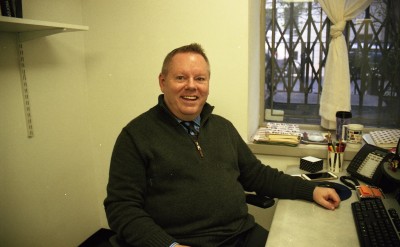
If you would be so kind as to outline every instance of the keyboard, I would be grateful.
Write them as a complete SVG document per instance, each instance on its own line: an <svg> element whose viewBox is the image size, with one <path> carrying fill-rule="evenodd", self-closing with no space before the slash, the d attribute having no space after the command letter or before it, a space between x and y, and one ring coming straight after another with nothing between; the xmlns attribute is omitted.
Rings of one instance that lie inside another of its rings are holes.
<svg viewBox="0 0 400 247"><path fill-rule="evenodd" d="M399 237L400 227L400 219L398 214L399 206L398 204L392 207L392 204L384 203L384 199L376 198L364 199L360 201L352 203L352 211L360 244L361 247L379 246L390 247L400 247L400 241Z"/></svg>

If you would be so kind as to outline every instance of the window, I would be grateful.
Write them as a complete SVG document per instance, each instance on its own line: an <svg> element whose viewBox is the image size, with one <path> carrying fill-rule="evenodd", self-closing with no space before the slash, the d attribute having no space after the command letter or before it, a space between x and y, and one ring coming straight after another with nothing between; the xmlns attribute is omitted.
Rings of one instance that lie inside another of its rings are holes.
<svg viewBox="0 0 400 247"><path fill-rule="evenodd" d="M319 102L323 86L324 72L324 66L328 52L329 42L330 22L317 1L294 2L285 0L265 0L265 62L264 107L267 122L272 119L301 124L320 124L319 107ZM367 126L400 128L400 38L399 34L400 28L399 8L400 0L374 0L370 7L355 19L347 23L344 34L348 45L351 91L351 105L354 122L362 123Z"/></svg>

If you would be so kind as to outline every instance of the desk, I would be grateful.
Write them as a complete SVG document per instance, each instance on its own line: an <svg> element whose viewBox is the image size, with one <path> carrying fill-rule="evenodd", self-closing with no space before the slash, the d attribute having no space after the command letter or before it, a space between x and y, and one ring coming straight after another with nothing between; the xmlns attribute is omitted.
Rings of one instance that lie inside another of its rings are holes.
<svg viewBox="0 0 400 247"><path fill-rule="evenodd" d="M357 200L357 195L353 190L351 198L341 202L340 207L333 211L328 210L320 206L315 203L301 200L288 200L278 199L267 242L265 247L277 247L282 246L286 247L295 246L316 246L320 247L347 246L359 246L359 242L351 210L351 203ZM301 172L297 167L288 167L287 174L297 174ZM330 180L333 182L340 182L338 178L337 180ZM338 177L347 173L343 172L342 174L338 174Z"/></svg>

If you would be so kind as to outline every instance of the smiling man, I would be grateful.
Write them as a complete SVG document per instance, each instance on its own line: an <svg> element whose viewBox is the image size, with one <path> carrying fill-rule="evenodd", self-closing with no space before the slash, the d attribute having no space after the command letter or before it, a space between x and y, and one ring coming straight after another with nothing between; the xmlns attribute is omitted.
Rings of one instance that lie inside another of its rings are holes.
<svg viewBox="0 0 400 247"><path fill-rule="evenodd" d="M164 101L171 112L179 119L187 121L191 121L200 115L209 93L209 88L210 70L208 60L201 48L202 47L197 47L195 51L189 52L194 46L192 48L188 47L188 52L176 49L167 56L163 64L162 71L159 76L159 82L161 90L164 94Z"/></svg>
<svg viewBox="0 0 400 247"><path fill-rule="evenodd" d="M116 141L111 159L107 197L104 202L109 227L117 233L119 246L154 247L187 246L208 247L224 246L229 247L265 247L268 232L256 223L249 213L245 200L245 191L277 198L312 200L325 207L332 210L338 207L340 202L339 197L333 189L316 187L314 183L290 176L263 164L255 157L232 124L226 119L212 113L213 107L206 102L209 92L210 68L208 59L200 45L192 44L172 50L165 58L159 78L160 89L164 93L159 96L157 105L133 120L124 127Z"/></svg>

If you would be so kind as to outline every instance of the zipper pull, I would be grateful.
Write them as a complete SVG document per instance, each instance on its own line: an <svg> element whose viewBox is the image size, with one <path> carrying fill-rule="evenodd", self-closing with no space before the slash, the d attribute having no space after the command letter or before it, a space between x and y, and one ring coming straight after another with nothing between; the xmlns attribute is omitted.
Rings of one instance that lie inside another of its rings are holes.
<svg viewBox="0 0 400 247"><path fill-rule="evenodd" d="M201 157L203 158L204 156L201 148L198 142L199 141L194 141L195 144L197 149L198 150Z"/></svg>

